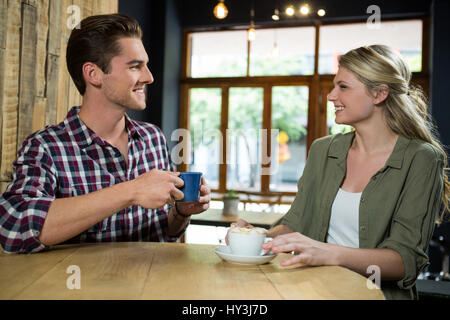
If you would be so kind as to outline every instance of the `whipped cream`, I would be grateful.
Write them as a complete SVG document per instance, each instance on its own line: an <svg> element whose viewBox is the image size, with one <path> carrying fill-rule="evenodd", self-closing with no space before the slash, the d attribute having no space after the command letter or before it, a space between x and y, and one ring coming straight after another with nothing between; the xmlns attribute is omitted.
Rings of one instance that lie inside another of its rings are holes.
<svg viewBox="0 0 450 320"><path fill-rule="evenodd" d="M257 227L231 227L229 231L233 233L248 234L267 234L267 230L263 228Z"/></svg>

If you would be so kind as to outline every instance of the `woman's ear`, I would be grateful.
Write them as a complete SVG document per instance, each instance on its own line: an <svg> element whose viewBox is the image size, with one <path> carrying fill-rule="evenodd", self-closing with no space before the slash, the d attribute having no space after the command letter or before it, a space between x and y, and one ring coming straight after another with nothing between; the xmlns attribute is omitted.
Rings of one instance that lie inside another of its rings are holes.
<svg viewBox="0 0 450 320"><path fill-rule="evenodd" d="M389 89L387 85L385 84L381 84L378 89L375 90L374 95L373 102L376 106L384 101L385 101L389 93Z"/></svg>
<svg viewBox="0 0 450 320"><path fill-rule="evenodd" d="M95 64L91 62L87 62L83 65L82 69L86 84L90 84L95 87L99 87L101 85L101 81L103 73L101 69Z"/></svg>

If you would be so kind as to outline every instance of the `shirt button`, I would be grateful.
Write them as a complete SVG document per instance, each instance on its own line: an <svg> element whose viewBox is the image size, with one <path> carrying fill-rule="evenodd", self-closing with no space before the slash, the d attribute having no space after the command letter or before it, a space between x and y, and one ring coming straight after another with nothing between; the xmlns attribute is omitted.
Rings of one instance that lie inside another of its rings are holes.
<svg viewBox="0 0 450 320"><path fill-rule="evenodd" d="M365 229L365 226L361 226L360 229L360 231L365 231L366 227Z"/></svg>
<svg viewBox="0 0 450 320"><path fill-rule="evenodd" d="M364 203L365 201L365 199L363 198L361 198L361 202Z"/></svg>

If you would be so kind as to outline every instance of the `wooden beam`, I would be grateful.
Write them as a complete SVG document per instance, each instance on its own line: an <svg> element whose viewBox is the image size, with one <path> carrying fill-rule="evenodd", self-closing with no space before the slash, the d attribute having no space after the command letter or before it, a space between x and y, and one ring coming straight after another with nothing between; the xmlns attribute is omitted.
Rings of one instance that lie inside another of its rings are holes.
<svg viewBox="0 0 450 320"><path fill-rule="evenodd" d="M219 171L219 189L221 192L225 192L227 188L227 170L228 166L227 161L227 156L228 144L229 144L227 132L228 127L229 111L229 86L223 86L221 90L221 95L222 99L221 106L221 120L220 129L222 137L222 150L220 158Z"/></svg>
<svg viewBox="0 0 450 320"><path fill-rule="evenodd" d="M207 87L230 86L236 87L237 86L258 86L260 87L267 84L276 85L309 85L311 82L312 76L256 76L254 77L240 77L206 78L185 78L181 80L181 83L189 84L192 87Z"/></svg>
<svg viewBox="0 0 450 320"><path fill-rule="evenodd" d="M181 71L181 78L184 79L190 77L191 63L191 54L192 46L191 42L192 38L190 33L189 33L185 31L183 32L182 49Z"/></svg>
<svg viewBox="0 0 450 320"><path fill-rule="evenodd" d="M263 117L262 128L266 132L262 136L261 144L262 144L261 150L262 154L261 159L262 159L261 170L262 173L261 178L261 192L270 192L270 173L272 164L271 162L272 156L272 152L271 148L272 142L271 132L272 126L272 86L266 85L264 88L264 98ZM267 163L263 162L270 161Z"/></svg>
<svg viewBox="0 0 450 320"><path fill-rule="evenodd" d="M190 110L190 91L189 86L181 84L181 90L180 99L181 111L179 117L179 127L183 129L190 130L189 116ZM178 171L185 172L189 170L189 163L185 163L184 161L178 165ZM186 152L189 156L189 152L186 148L181 151L180 157L184 158ZM187 141L188 150L190 147L190 141Z"/></svg>

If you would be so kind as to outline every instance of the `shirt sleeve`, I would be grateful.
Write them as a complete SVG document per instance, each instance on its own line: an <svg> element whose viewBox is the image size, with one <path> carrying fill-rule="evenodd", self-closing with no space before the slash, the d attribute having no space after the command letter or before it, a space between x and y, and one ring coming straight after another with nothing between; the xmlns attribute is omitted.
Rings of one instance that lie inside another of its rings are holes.
<svg viewBox="0 0 450 320"><path fill-rule="evenodd" d="M435 151L430 149L422 150L415 155L407 176L404 186L397 203L396 210L393 216L387 238L377 247L382 248L388 248L397 251L400 255L405 267L405 277L396 283L400 289L407 289L413 287L419 274L428 265L428 258L426 254L426 250L433 234L436 218L438 217L442 202L441 200L443 189L443 157Z"/></svg>
<svg viewBox="0 0 450 320"><path fill-rule="evenodd" d="M7 253L29 253L41 251L46 248L38 239L41 230L51 203L55 199L56 177L52 168L53 161L41 144L32 138L27 138L18 153L18 157L13 164L14 173L12 182L0 197L0 243L3 249Z"/></svg>

